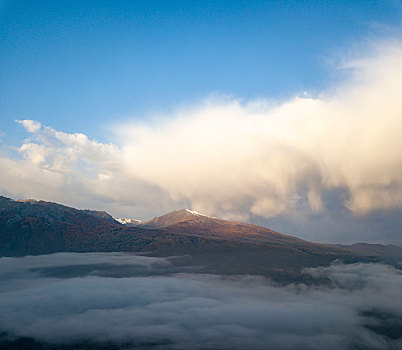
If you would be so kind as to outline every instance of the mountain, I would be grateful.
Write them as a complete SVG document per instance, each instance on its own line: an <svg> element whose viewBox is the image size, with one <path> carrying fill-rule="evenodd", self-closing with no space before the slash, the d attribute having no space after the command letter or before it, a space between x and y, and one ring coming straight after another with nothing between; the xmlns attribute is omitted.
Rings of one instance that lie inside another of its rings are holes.
<svg viewBox="0 0 402 350"><path fill-rule="evenodd" d="M377 256L381 256L384 261L395 264L400 264L402 261L402 248L398 246L390 244L386 245L380 244L358 243L350 245L335 245L339 247L357 252L359 252L363 254Z"/></svg>
<svg viewBox="0 0 402 350"><path fill-rule="evenodd" d="M133 227L126 226L113 218L108 213L89 210L80 210L55 203L43 201L16 201L0 196L0 256L16 256L46 254L57 252L109 252L116 251L145 253L158 257L181 256L173 261L180 266L186 266L205 273L238 274L255 274L267 276L283 281L291 281L296 278L303 278L300 272L303 267L325 265L336 259L346 262L369 261L382 261L381 251L370 252L330 245L313 243L279 233L260 226L209 217L186 209L176 211Z"/></svg>
<svg viewBox="0 0 402 350"><path fill-rule="evenodd" d="M169 213L162 216L153 218L153 219L148 221L141 224L142 227L151 228L162 228L174 225L183 222L196 219L207 220L211 218L192 210L186 209L180 209L182 210L177 210Z"/></svg>
<svg viewBox="0 0 402 350"><path fill-rule="evenodd" d="M116 219L115 219L105 211L98 211L86 209L80 211L83 213L85 213L89 215L103 219L110 222L115 223Z"/></svg>
<svg viewBox="0 0 402 350"><path fill-rule="evenodd" d="M232 242L271 245L278 247L283 247L301 249L305 252L313 254L339 254L339 248L343 248L356 253L366 255L381 256L381 251L365 251L356 249L352 246L339 246L315 243L296 238L288 235L284 235L264 227L246 223L230 220L225 220L207 216L196 211L185 209L181 209L168 213L145 222L131 219L116 219L120 222L126 225L149 229L157 229L164 233L187 235L195 235L208 239L222 240ZM130 225L131 221L135 221L135 225Z"/></svg>
<svg viewBox="0 0 402 350"><path fill-rule="evenodd" d="M141 220L125 218L115 218L113 219L120 223L128 227L134 227L139 225L143 223L142 222Z"/></svg>
<svg viewBox="0 0 402 350"><path fill-rule="evenodd" d="M246 223L230 220L225 220L207 216L192 210L186 209L181 209L150 220L141 224L140 227L147 228L161 229L165 232L185 234L196 234L204 238L211 239L221 239L227 241L257 244L274 245L277 247L293 247L313 254L326 253L324 254L335 253L339 253L339 248L331 245L315 243L296 238L288 235L284 235L264 227Z"/></svg>

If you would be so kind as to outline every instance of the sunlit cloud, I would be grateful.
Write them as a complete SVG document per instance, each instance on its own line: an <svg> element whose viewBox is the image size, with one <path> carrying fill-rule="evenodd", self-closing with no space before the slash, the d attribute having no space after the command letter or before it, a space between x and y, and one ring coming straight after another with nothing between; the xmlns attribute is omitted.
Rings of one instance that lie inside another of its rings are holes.
<svg viewBox="0 0 402 350"><path fill-rule="evenodd" d="M0 187L4 193L19 197L38 197L81 206L93 203L97 207L107 203L122 217L132 211L131 216L150 216L161 211L187 206L209 215L246 220L252 216L267 218L301 211L315 216L327 210L321 198L329 191L342 188L342 196L338 199L355 215L364 215L374 210L396 209L402 207L402 159L399 154L402 147L402 100L400 92L402 88L402 45L397 42L375 46L370 57L349 60L341 65L351 71L348 79L315 97L301 96L276 104L265 100L243 101L233 98L211 98L196 106L181 110L157 121L139 124L131 122L113 127L120 140L119 145L91 140L84 134L60 132L33 120L18 121L31 135L18 149L23 159L1 158Z"/></svg>
<svg viewBox="0 0 402 350"><path fill-rule="evenodd" d="M270 217L293 210L299 199L307 199L312 213L323 211L321 196L323 192L338 187L346 189L349 196L344 199L344 205L356 214L363 214L372 210L399 207L402 203L402 160L400 156L402 141L398 134L402 127L402 100L400 94L402 83L402 50L400 46L383 46L371 57L350 62L353 72L346 82L317 98L305 98L297 97L273 107L263 101L245 103L235 100L221 102L207 100L203 106L181 112L175 117L158 124L125 126L126 143L123 152L126 163L131 173L162 188L176 200L188 200L195 209L208 213L242 217L251 214Z"/></svg>

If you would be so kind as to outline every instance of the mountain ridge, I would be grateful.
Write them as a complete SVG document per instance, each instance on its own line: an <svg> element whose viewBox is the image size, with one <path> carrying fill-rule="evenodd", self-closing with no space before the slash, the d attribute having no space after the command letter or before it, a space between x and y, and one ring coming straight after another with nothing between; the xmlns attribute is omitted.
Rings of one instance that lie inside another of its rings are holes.
<svg viewBox="0 0 402 350"><path fill-rule="evenodd" d="M346 262L378 262L384 260L384 256L380 253L372 254L335 246L305 241L298 238L281 234L263 227L250 224L208 217L198 213L178 211L167 214L171 224L160 228L135 226L129 227L117 221L104 211L80 210L59 204L45 201L29 202L22 202L0 197L0 256L15 256L48 254L58 252L110 252L114 251L144 253L159 257L182 256L192 266L198 266L201 272L228 274L257 274L282 279L288 274L290 281L296 273L300 277L303 267L326 265L337 259ZM159 224L164 221L159 219Z"/></svg>

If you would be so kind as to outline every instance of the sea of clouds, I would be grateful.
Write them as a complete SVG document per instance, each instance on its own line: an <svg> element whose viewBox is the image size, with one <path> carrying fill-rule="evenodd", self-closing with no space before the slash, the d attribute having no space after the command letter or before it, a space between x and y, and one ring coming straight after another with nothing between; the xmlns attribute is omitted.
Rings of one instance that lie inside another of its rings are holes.
<svg viewBox="0 0 402 350"><path fill-rule="evenodd" d="M256 276L229 276L177 273L171 259L142 256L124 253L58 253L50 255L0 259L0 331L8 337L29 337L51 344L78 344L84 342L96 344L110 344L159 349L393 349L400 349L402 345L402 273L392 267L379 264L356 264L348 265L334 264L328 267L312 268L304 272L329 282L323 285L292 284L285 286L274 285L270 280Z"/></svg>

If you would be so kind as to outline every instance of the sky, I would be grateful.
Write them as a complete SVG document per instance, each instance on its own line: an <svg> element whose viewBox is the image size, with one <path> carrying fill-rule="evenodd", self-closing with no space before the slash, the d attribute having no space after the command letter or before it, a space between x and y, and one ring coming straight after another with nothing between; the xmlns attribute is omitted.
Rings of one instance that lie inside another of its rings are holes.
<svg viewBox="0 0 402 350"><path fill-rule="evenodd" d="M402 165L400 131L402 127L402 6L400 1L88 1L0 1L0 194L13 198L34 198L54 201L79 208L106 210L116 217L148 219L175 209L187 207L212 216L258 223L288 234L321 242L349 242L364 241L402 244Z"/></svg>

